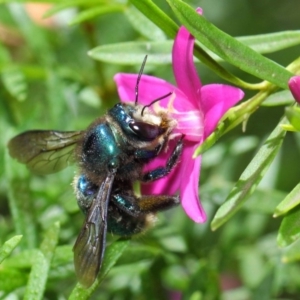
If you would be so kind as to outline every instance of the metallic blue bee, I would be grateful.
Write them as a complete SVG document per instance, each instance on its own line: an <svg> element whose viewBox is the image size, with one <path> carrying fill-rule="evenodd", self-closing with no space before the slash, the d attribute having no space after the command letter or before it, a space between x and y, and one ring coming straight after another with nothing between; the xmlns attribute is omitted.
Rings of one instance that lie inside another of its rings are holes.
<svg viewBox="0 0 300 300"><path fill-rule="evenodd" d="M149 109L152 104L170 95L166 95L153 101L149 105L145 106L138 104L138 88L144 65L145 59L138 77L135 92L136 98L134 104L117 104L104 115L95 121L84 131L52 131L36 130L24 132L10 140L8 145L11 156L20 162L26 164L29 169L38 174L47 174L59 171L73 161L77 162L80 170L74 181L75 194L80 208L86 216L84 224L73 248L75 269L79 281L83 286L88 287L92 285L98 275L104 256L107 231L122 236L131 236L144 230L153 218L153 214L161 210L168 209L179 203L179 196L159 195L144 195L137 197L133 191L133 181L147 182L156 180L165 176L175 167L180 157L183 146L182 138L178 141L175 148L166 165L145 173L142 170L144 165L160 154L167 147L172 131L176 125L176 121L169 116L167 112L162 111L157 115Z"/></svg>

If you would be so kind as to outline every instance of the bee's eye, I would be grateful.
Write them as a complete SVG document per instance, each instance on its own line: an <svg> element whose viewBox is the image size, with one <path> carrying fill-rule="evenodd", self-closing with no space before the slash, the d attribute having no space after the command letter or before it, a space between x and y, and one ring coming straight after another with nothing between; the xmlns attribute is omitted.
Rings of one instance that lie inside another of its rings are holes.
<svg viewBox="0 0 300 300"><path fill-rule="evenodd" d="M144 122L132 121L134 122L129 123L129 126L133 132L137 135L143 140L147 141L151 141L164 132L164 129L163 129L156 125L152 125Z"/></svg>

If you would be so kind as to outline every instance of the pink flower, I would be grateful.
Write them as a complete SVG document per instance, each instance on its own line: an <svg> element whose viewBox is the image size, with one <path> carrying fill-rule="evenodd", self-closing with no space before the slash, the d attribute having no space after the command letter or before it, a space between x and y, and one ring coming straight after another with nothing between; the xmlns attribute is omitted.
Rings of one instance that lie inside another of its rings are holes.
<svg viewBox="0 0 300 300"><path fill-rule="evenodd" d="M220 120L227 110L241 100L244 94L240 89L231 86L220 84L211 84L203 86L197 74L193 61L193 57L194 37L183 27L181 27L174 42L172 54L173 69L177 87L161 79L155 77L144 75L141 78L139 86L139 104L145 105L158 98L172 91L173 95L160 101L159 104L161 107L168 108L172 116L177 120L178 124L174 132L180 134L184 134L184 149L182 155L181 160L168 176L165 177L148 184L142 184L142 194L173 194L179 191L181 200L182 207L190 218L196 222L205 222L206 216L199 200L199 194L198 190L201 162L201 155L194 159L192 157L194 151L214 130ZM122 102L133 102L135 98L135 87L138 74L123 74L119 73L115 77L119 95ZM169 141L169 146L167 152L161 154L147 165L145 171L154 169L160 166L164 166L176 144L176 139Z"/></svg>
<svg viewBox="0 0 300 300"><path fill-rule="evenodd" d="M291 77L288 83L289 85L290 90L294 97L296 101L300 104L300 76L294 76L292 77Z"/></svg>

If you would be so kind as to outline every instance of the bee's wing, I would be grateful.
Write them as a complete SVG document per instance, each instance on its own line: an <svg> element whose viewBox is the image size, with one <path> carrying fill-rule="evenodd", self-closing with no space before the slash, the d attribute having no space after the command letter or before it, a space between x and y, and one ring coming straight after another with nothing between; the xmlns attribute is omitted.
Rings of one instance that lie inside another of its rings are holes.
<svg viewBox="0 0 300 300"><path fill-rule="evenodd" d="M88 287L92 285L96 278L100 269L104 255L105 250L107 226L107 213L108 205L111 193L111 190L115 174L111 172L102 183L99 188L96 198L95 198L89 211L84 224L73 248L74 254L74 260L75 270L78 280L83 286Z"/></svg>
<svg viewBox="0 0 300 300"><path fill-rule="evenodd" d="M17 159L20 162L27 165L30 170L37 174L48 174L57 172L66 167L75 160L74 150L76 143L82 138L83 131L67 131L41 130L34 130L30 131L27 131L18 135L10 140L8 144L9 152L12 157Z"/></svg>

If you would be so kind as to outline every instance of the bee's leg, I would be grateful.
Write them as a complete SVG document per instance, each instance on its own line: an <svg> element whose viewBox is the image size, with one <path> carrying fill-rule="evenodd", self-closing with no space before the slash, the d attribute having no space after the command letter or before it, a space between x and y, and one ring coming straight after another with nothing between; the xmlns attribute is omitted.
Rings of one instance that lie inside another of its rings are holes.
<svg viewBox="0 0 300 300"><path fill-rule="evenodd" d="M144 195L139 198L138 204L139 208L142 213L154 213L160 211L169 209L179 204L180 204L180 200L179 196L161 195Z"/></svg>
<svg viewBox="0 0 300 300"><path fill-rule="evenodd" d="M169 158L165 167L159 167L155 169L144 174L142 178L142 181L147 182L156 180L165 176L169 174L171 170L175 167L181 155L183 148L183 138L181 138L178 142L173 152Z"/></svg>
<svg viewBox="0 0 300 300"><path fill-rule="evenodd" d="M113 195L112 194L111 200L118 208L130 215L135 217L140 215L141 213L138 205L137 204L137 197L132 193L127 193L125 194L121 192Z"/></svg>
<svg viewBox="0 0 300 300"><path fill-rule="evenodd" d="M132 216L137 217L143 214L152 213L163 210L167 210L180 203L179 196L159 195L144 195L140 197L135 196L132 192L132 195L126 194L119 193L121 194L114 194L111 199L117 207L128 214Z"/></svg>
<svg viewBox="0 0 300 300"><path fill-rule="evenodd" d="M157 156L161 150L161 149L163 145L160 145L153 150L137 149L134 154L135 158L142 160L148 160L153 158Z"/></svg>

